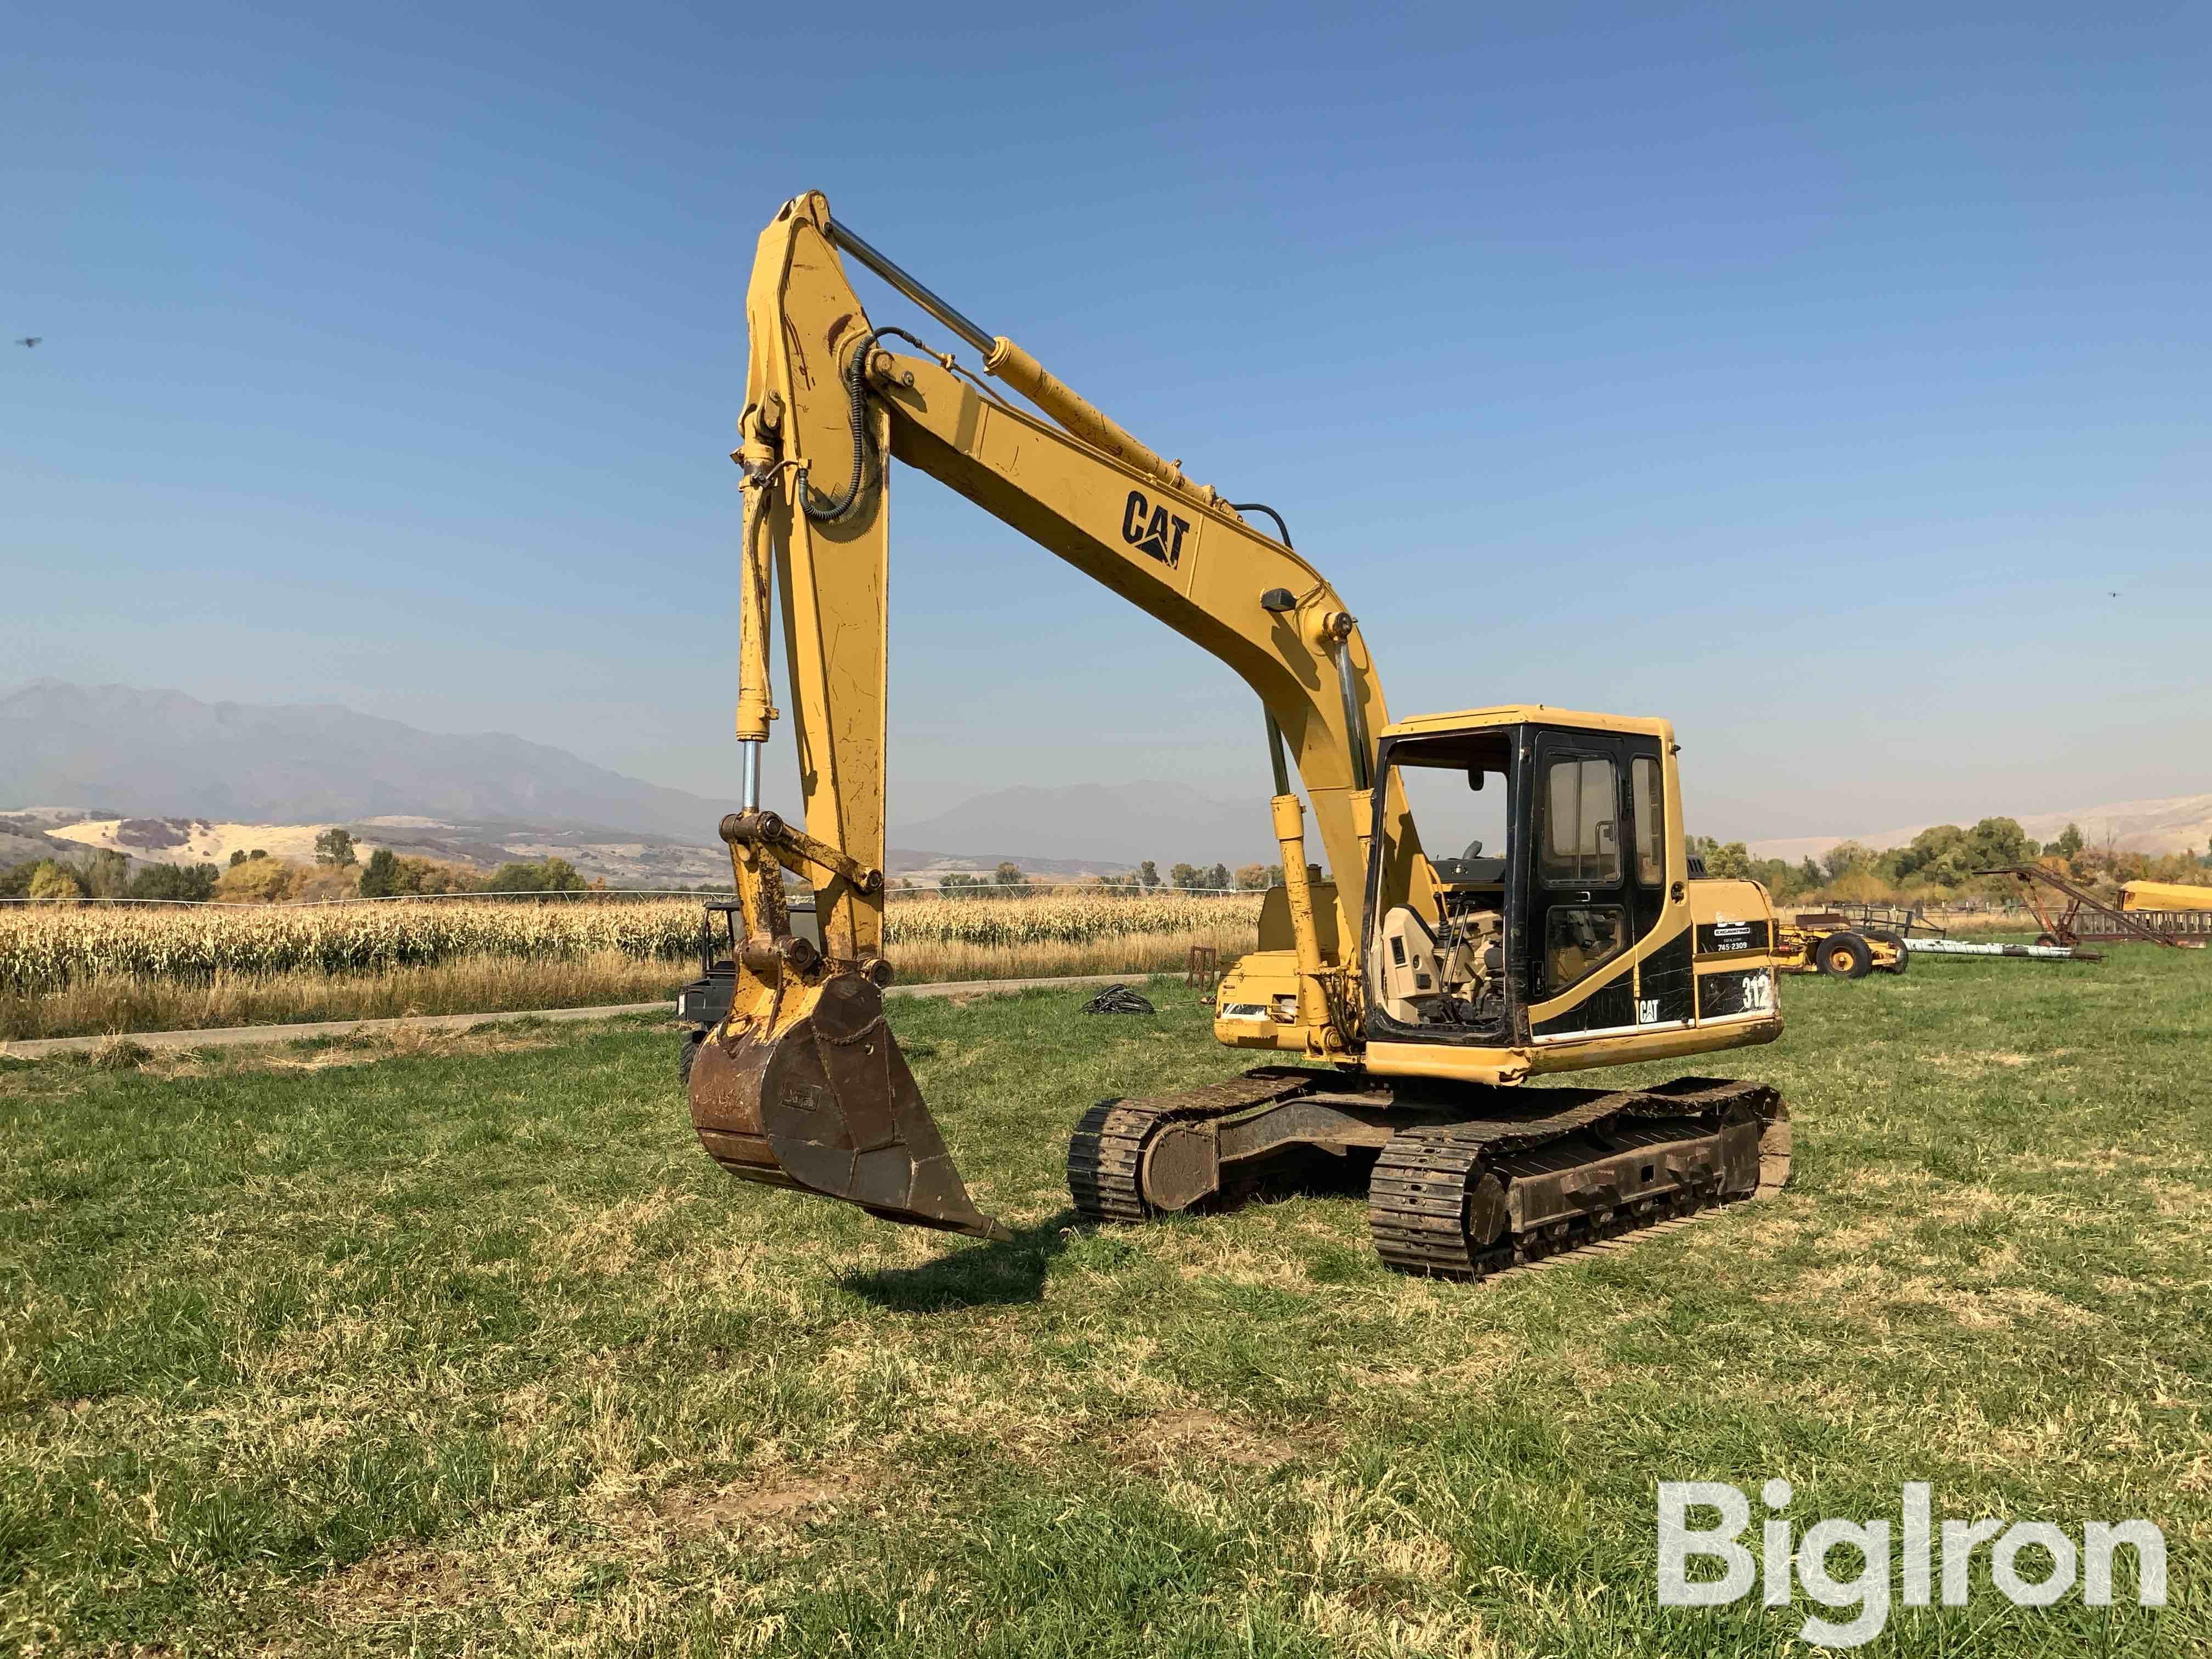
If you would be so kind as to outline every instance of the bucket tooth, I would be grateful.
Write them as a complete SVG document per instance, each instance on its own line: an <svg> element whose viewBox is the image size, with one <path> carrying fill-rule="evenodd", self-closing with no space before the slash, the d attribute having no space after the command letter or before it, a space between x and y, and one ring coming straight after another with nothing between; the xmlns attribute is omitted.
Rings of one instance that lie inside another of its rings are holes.
<svg viewBox="0 0 2212 1659"><path fill-rule="evenodd" d="M842 973L797 992L799 1012L774 1025L735 1015L702 1044L690 1075L690 1100L693 1123L705 1150L733 1175L750 1181L796 1188L854 1204L884 1219L999 1240L1011 1236L998 1220L980 1212L969 1196L884 1015L880 989L859 973Z"/></svg>

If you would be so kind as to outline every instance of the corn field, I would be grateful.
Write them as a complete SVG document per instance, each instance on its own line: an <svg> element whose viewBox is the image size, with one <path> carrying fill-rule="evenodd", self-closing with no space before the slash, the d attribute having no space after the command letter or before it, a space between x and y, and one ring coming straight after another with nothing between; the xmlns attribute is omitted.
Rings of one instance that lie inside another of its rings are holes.
<svg viewBox="0 0 2212 1659"><path fill-rule="evenodd" d="M887 945L1088 944L1137 935L1257 926L1261 894L1203 896L1176 893L1109 897L1076 893L1037 897L914 899L892 902L886 910Z"/></svg>
<svg viewBox="0 0 2212 1659"><path fill-rule="evenodd" d="M197 984L221 977L318 971L328 974L375 973L473 959L568 960L613 951L633 960L679 962L696 955L702 915L696 901L672 899L639 902L408 902L319 907L0 906L0 991L33 996L111 976ZM1256 926L1259 895L1108 896L1079 894L1018 898L910 899L894 902L887 912L887 948L895 958L899 946L1077 945L1176 932Z"/></svg>

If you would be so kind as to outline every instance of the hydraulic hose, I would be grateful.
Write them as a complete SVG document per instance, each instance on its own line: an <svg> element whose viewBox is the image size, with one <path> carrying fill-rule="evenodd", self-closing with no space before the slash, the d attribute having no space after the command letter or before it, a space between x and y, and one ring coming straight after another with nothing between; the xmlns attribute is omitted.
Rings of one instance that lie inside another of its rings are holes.
<svg viewBox="0 0 2212 1659"><path fill-rule="evenodd" d="M1263 503L1252 502L1249 503L1227 503L1235 511L1240 513L1259 512L1265 514L1275 522L1278 529L1279 538L1285 548L1294 550L1294 545L1284 519L1275 509Z"/></svg>
<svg viewBox="0 0 2212 1659"><path fill-rule="evenodd" d="M853 352L846 371L849 427L854 454L853 470L847 489L836 498L822 496L813 490L804 470L800 471L799 495L802 508L808 520L820 523L836 522L849 515L860 500L869 454L866 380L868 359L878 339L890 337L898 337L935 356L927 343L901 328L887 327L872 330Z"/></svg>

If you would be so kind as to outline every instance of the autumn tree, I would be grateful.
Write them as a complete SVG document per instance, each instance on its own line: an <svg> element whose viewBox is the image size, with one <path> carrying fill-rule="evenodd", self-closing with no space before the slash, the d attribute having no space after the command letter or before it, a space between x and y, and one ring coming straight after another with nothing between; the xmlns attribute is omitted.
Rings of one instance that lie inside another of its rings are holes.
<svg viewBox="0 0 2212 1659"><path fill-rule="evenodd" d="M33 870L27 888L27 896L34 901L58 902L73 901L83 896L83 890L76 873L67 866L50 860L40 861Z"/></svg>
<svg viewBox="0 0 2212 1659"><path fill-rule="evenodd" d="M1854 870L1872 864L1875 856L1874 849L1856 840L1845 840L1832 846L1823 857L1821 862L1826 878L1832 883Z"/></svg>
<svg viewBox="0 0 2212 1659"><path fill-rule="evenodd" d="M127 894L130 882L129 858L124 853L112 849L96 849L91 854L80 871L80 880L89 896L103 898L122 897Z"/></svg>
<svg viewBox="0 0 2212 1659"><path fill-rule="evenodd" d="M295 867L284 860L269 858L264 852L249 855L224 872L216 885L212 896L226 902L275 903L290 896L296 873Z"/></svg>
<svg viewBox="0 0 2212 1659"><path fill-rule="evenodd" d="M142 870L131 881L128 896L133 899L200 901L210 899L222 872L216 865L204 863L191 866L153 864Z"/></svg>
<svg viewBox="0 0 2212 1659"><path fill-rule="evenodd" d="M484 884L483 891L515 893L582 891L586 884L572 864L556 855L535 862L511 862L501 865Z"/></svg>
<svg viewBox="0 0 2212 1659"><path fill-rule="evenodd" d="M1736 842L1724 844L1713 844L1705 854L1705 867L1708 877L1713 879L1755 879L1747 842Z"/></svg>

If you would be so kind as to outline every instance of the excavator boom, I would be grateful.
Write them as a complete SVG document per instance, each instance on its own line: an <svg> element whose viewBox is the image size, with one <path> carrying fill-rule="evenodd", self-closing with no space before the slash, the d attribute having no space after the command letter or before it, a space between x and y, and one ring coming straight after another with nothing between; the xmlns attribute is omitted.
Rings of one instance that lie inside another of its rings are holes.
<svg viewBox="0 0 2212 1659"><path fill-rule="evenodd" d="M808 829L872 868L883 860L888 480L882 462L886 453L932 476L1216 656L1251 684L1277 727L1310 803L1322 849L1335 869L1358 868L1371 738L1389 720L1380 685L1355 620L1327 580L1285 544L1251 526L1211 488L1197 485L1063 386L1008 338L991 336L983 347L985 368L1054 414L1052 421L1019 409L941 357L890 352L846 278L838 248L857 249L965 341L983 340L981 330L830 217L826 201L812 194L790 202L761 237L747 303L751 349L739 460L774 549ZM863 896L844 885L824 895L825 950L863 956L878 944ZM768 737L763 629L745 630L742 677L758 696L740 706L738 738L754 744ZM768 574L757 542L748 548L747 608L757 603ZM1357 936L1358 894L1341 895L1343 938ZM1283 609L1262 609L1262 594L1287 595Z"/></svg>

